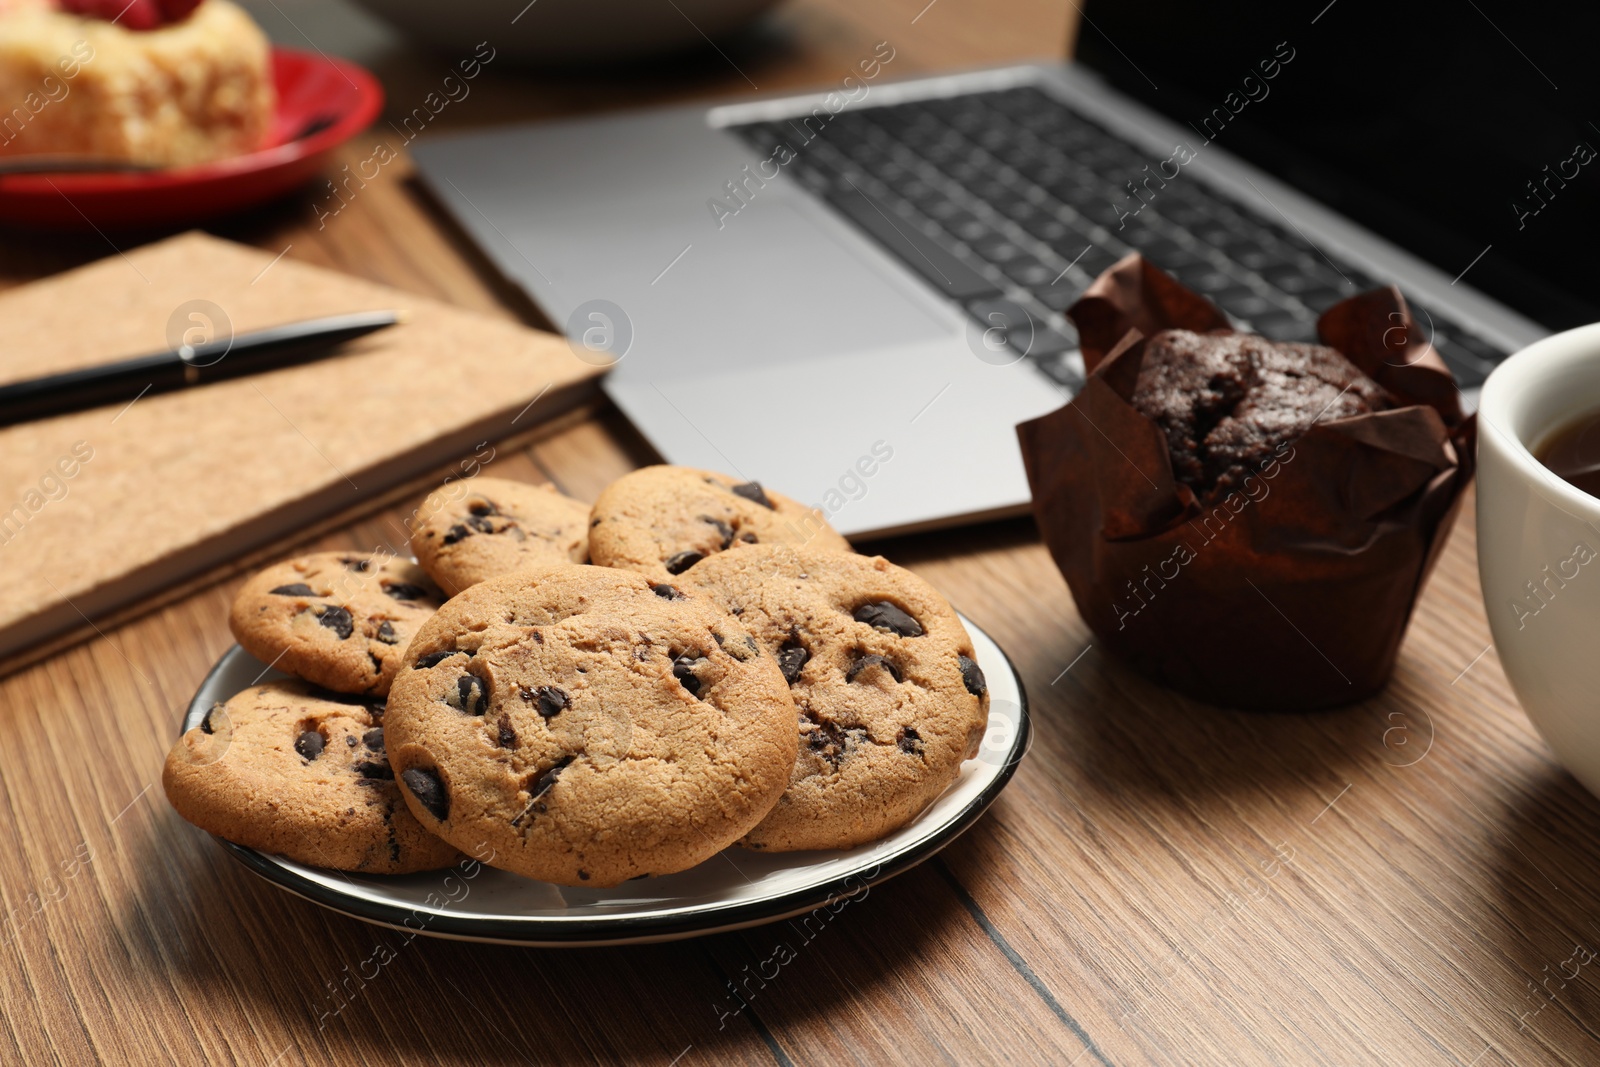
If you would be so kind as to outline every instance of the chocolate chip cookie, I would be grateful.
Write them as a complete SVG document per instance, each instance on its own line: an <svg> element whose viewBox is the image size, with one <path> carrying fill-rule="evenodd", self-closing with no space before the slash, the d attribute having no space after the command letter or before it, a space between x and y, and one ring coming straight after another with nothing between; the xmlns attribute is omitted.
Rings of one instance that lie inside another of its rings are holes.
<svg viewBox="0 0 1600 1067"><path fill-rule="evenodd" d="M382 704L326 692L300 681L281 681L249 688L210 710L200 726L185 733L170 752L163 773L163 786L174 808L192 824L235 843L318 867L375 874L398 874L447 867L460 858L454 848L422 828L402 798L385 753Z"/></svg>
<svg viewBox="0 0 1600 1067"><path fill-rule="evenodd" d="M925 581L879 557L831 553L779 545L714 556L686 575L693 587L713 597L738 618L777 661L796 701L800 748L787 790L771 813L741 843L747 847L777 851L844 848L875 840L909 822L954 781L964 760L977 754L988 722L987 686L969 637L953 608Z"/></svg>
<svg viewBox="0 0 1600 1067"><path fill-rule="evenodd" d="M449 596L488 578L532 567L586 562L588 551L587 527L591 508L550 487L489 477L481 477L442 488L428 497L419 510L410 544L421 566Z"/></svg>
<svg viewBox="0 0 1600 1067"><path fill-rule="evenodd" d="M636 570L658 580L670 581L716 553L758 544L788 544L839 552L852 551L848 542L828 525L820 512L752 483L716 473L681 467L659 465L639 469L615 481L600 494L593 511L589 533L591 561L598 565Z"/></svg>
<svg viewBox="0 0 1600 1067"><path fill-rule="evenodd" d="M681 871L714 855L757 825L787 786L796 753L795 708L779 666L737 621L705 596L628 571L569 565L490 578L454 598L418 633L390 698L386 726L391 755L413 812L422 824L473 855L492 850L494 865L540 880L568 885L611 886L632 878Z"/></svg>
<svg viewBox="0 0 1600 1067"><path fill-rule="evenodd" d="M247 582L234 601L229 624L239 644L260 661L335 691L386 696L407 645L419 626L436 611L444 597L420 567L392 556L328 552L292 559L266 569Z"/></svg>

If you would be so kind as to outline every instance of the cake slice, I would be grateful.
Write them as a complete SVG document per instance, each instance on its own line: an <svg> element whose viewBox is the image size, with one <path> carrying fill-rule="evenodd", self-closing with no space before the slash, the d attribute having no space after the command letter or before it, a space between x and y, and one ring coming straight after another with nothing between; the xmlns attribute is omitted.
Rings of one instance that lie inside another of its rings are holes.
<svg viewBox="0 0 1600 1067"><path fill-rule="evenodd" d="M38 0L0 0L0 102L0 160L9 156L83 156L157 167L184 167L247 153L263 146L269 135L274 103L268 41L244 10L227 0L205 0L187 17L146 30L128 29L122 22L70 13Z"/></svg>

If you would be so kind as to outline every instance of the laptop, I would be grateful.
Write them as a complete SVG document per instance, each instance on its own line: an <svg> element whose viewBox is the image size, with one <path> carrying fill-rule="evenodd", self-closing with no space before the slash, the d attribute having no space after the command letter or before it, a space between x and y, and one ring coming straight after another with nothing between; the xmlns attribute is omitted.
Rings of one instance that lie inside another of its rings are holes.
<svg viewBox="0 0 1600 1067"><path fill-rule="evenodd" d="M1498 360L1551 331L1600 318L1600 292L1587 258L1600 221L1600 132L1584 109L1596 99L1597 68L1584 55L1600 17L1591 8L1555 17L1512 3L1235 0L1085 0L1073 63L1026 64L933 77L897 78L895 42L883 41L816 93L505 128L423 141L414 150L423 179L486 252L568 335L579 356L612 366L603 388L667 462L727 471L816 505L848 537L887 535L1022 513L1030 498L1013 428L1068 401L1085 377L1067 310L1100 271L1135 250L1218 303L1238 325L1283 340L1314 340L1317 314L1344 296L1396 283L1472 401Z"/></svg>

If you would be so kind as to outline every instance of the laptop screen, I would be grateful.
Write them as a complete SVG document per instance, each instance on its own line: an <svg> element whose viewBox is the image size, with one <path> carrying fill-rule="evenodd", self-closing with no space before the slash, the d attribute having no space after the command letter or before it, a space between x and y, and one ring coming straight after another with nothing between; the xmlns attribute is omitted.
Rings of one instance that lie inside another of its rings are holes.
<svg viewBox="0 0 1600 1067"><path fill-rule="evenodd" d="M1590 4L1545 5L1505 0L1234 0L1084 0L1075 56L1121 90L1196 132L1195 149L1209 140L1239 156L1553 330L1600 319L1600 65L1593 56L1600 39L1600 8Z"/></svg>

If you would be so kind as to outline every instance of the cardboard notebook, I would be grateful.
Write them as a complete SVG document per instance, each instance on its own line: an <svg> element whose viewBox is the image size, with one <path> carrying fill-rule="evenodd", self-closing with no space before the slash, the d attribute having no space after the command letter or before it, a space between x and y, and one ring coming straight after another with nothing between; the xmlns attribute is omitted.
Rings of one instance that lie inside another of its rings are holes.
<svg viewBox="0 0 1600 1067"><path fill-rule="evenodd" d="M45 642L60 644L121 609L154 601L200 572L231 562L438 466L472 454L478 443L521 431L591 395L598 369L576 357L563 339L249 248L196 233L148 246L0 295L0 380L12 381L164 350L173 312L198 299L220 307L237 333L328 314L403 308L408 321L359 340L318 362L0 429L0 673L40 657Z"/></svg>

